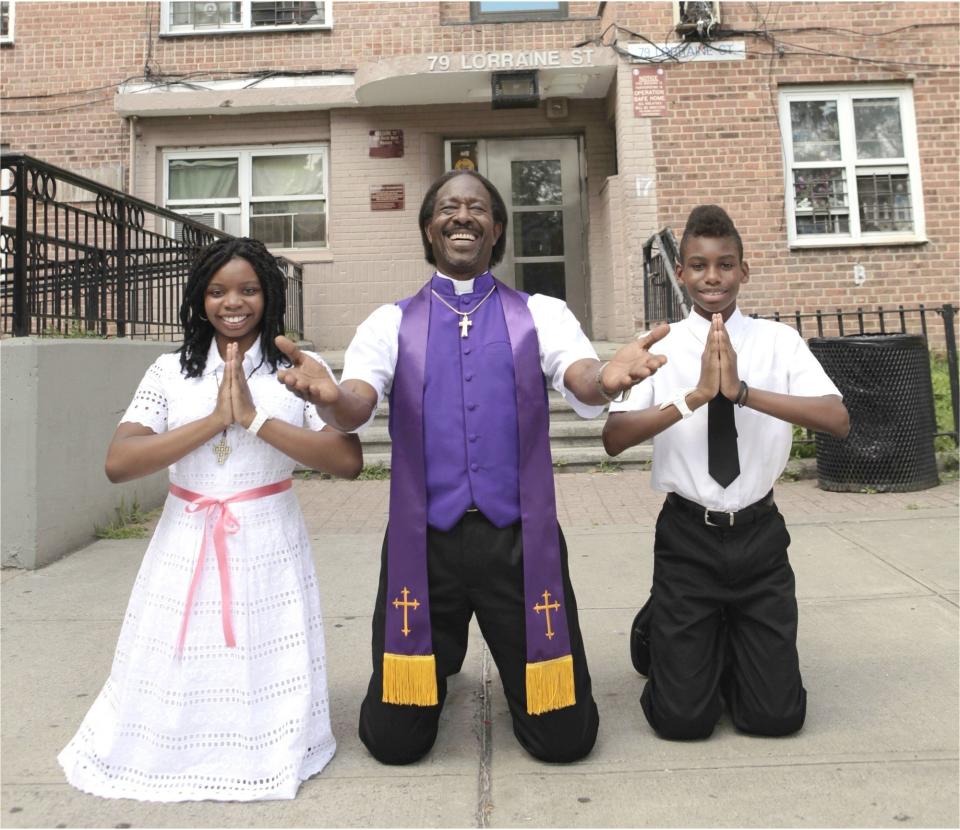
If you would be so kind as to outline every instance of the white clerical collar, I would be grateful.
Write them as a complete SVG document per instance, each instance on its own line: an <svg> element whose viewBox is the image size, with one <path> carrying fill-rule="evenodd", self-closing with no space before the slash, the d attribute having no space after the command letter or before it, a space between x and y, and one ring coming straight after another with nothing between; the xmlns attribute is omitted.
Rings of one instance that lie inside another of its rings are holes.
<svg viewBox="0 0 960 830"><path fill-rule="evenodd" d="M474 282L474 278L463 280L458 280L441 273L437 270L436 275L453 283L455 294L459 295L471 293L473 292Z"/></svg>

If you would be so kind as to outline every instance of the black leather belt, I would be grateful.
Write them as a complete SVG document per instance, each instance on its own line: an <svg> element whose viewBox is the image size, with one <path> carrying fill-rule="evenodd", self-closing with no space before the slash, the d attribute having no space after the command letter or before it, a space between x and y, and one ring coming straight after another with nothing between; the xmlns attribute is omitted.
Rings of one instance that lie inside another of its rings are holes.
<svg viewBox="0 0 960 830"><path fill-rule="evenodd" d="M675 507L682 509L709 526L722 527L728 527L755 522L757 519L775 509L773 489L768 494L756 502L736 512L712 510L672 492L667 494L666 501Z"/></svg>

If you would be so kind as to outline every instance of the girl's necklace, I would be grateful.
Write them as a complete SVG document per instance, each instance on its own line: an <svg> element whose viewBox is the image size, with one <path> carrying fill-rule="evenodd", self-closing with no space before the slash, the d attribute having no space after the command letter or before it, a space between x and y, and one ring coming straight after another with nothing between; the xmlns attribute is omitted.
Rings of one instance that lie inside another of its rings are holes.
<svg viewBox="0 0 960 830"><path fill-rule="evenodd" d="M222 466L226 461L232 451L232 449L227 442L227 428L224 428L219 442L213 446L212 450L216 458L218 464ZM214 370L214 375L219 395L220 382L216 370ZM248 381L258 367L255 367L250 374L245 377Z"/></svg>
<svg viewBox="0 0 960 830"><path fill-rule="evenodd" d="M477 311L480 306L490 297L496 288L495 284L486 295L471 309L467 311L461 311L455 308L449 303L435 290L431 289L433 296L435 297L449 309L460 316L459 325L461 333L461 338L468 338L468 330L473 324L469 317L469 315Z"/></svg>

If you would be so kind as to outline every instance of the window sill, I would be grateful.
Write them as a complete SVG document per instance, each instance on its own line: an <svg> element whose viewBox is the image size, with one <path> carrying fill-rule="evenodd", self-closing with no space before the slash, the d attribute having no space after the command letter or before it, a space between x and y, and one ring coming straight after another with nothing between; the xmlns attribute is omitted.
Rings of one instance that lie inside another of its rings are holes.
<svg viewBox="0 0 960 830"><path fill-rule="evenodd" d="M552 23L565 23L572 22L597 21L601 19L599 16L580 15L582 16L552 17L553 18L544 17L530 18L522 20L516 18L493 20L494 19L471 20L441 21L440 26L469 26L488 25L493 24L498 25L502 25L521 22Z"/></svg>
<svg viewBox="0 0 960 830"><path fill-rule="evenodd" d="M334 261L334 257L332 251L328 248L270 248L270 253L278 257L283 257L287 259L301 264L314 263L325 263Z"/></svg>
<svg viewBox="0 0 960 830"><path fill-rule="evenodd" d="M915 246L927 244L929 240L925 237L883 236L863 238L858 240L850 239L800 240L788 240L788 249L795 250L829 248L853 248L872 247Z"/></svg>
<svg viewBox="0 0 960 830"><path fill-rule="evenodd" d="M169 31L158 33L161 38L199 37L212 36L237 35L257 35L292 32L333 30L333 24L319 24L317 25L306 25L279 27L260 27L253 29L232 28L201 30Z"/></svg>

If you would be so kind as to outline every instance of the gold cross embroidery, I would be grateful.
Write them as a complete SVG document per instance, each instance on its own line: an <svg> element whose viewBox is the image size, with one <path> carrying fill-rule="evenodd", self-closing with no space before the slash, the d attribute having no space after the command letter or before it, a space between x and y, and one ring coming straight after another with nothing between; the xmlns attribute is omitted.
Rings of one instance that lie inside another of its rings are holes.
<svg viewBox="0 0 960 830"><path fill-rule="evenodd" d="M418 600L408 601L409 592L408 588L404 587L401 592L403 596L403 601L396 599L393 600L393 606L398 609L403 607L403 627L401 630L405 637L408 636L411 631L408 624L408 608L418 609L420 604Z"/></svg>
<svg viewBox="0 0 960 830"><path fill-rule="evenodd" d="M555 600L552 604L549 602L550 594L546 589L543 594L543 604L535 604L533 607L536 613L545 612L546 620L546 638L551 640L556 633L552 630L550 612L551 610L555 611L559 610L560 606L559 602Z"/></svg>

